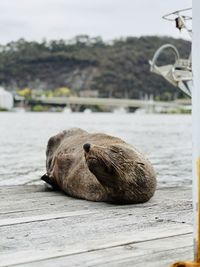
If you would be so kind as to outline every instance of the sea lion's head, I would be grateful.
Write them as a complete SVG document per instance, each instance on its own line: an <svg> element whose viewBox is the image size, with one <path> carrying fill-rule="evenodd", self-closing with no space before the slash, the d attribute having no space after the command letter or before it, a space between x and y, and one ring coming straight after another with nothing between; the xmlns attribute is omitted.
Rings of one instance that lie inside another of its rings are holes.
<svg viewBox="0 0 200 267"><path fill-rule="evenodd" d="M143 192L148 191L147 199L149 199L153 194L155 190L155 184L156 184L154 171L149 161L144 158L141 158L137 151L133 150L130 146L123 144L100 146L87 143L82 146L85 152L85 157L87 165L89 169L96 177L101 184L116 196L113 197L118 199L126 198L126 196L122 196L120 192L127 192L128 195L126 199L130 199L131 192L136 192L138 189L138 194ZM153 179L153 184L148 182ZM150 186L152 188L147 188Z"/></svg>
<svg viewBox="0 0 200 267"><path fill-rule="evenodd" d="M137 203L144 202L148 200L153 196L156 186L156 178L154 170L152 166L149 161L142 156L138 151L134 150L130 145L122 144L99 146L87 143L82 146L85 152L85 157L87 165L89 169L96 177L101 184L112 194L112 197L115 201L126 202L132 201L132 204L135 198Z"/></svg>
<svg viewBox="0 0 200 267"><path fill-rule="evenodd" d="M119 152L119 147L118 149L113 147L113 146L109 147L99 146L87 143L83 145L83 147L85 152L85 156L86 162L90 171L93 173L102 185L107 186L115 187L119 179L120 179L119 168L117 161L119 161L120 157Z"/></svg>
<svg viewBox="0 0 200 267"><path fill-rule="evenodd" d="M86 162L90 171L94 174L101 183L107 185L107 186L111 185L112 187L121 182L124 182L124 178L128 180L128 176L131 172L131 170L134 164L134 159L136 156L131 149L126 148L121 145L112 145L100 146L87 143L82 146L85 152L85 156Z"/></svg>

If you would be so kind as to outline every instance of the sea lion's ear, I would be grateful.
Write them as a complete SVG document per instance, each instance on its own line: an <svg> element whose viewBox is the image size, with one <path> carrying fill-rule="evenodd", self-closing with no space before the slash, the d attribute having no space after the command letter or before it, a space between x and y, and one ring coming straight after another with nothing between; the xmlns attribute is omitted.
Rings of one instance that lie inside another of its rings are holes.
<svg viewBox="0 0 200 267"><path fill-rule="evenodd" d="M51 185L54 189L58 189L58 187L54 180L52 180L51 176L50 178L48 174L44 174L41 178L41 180L45 181L47 184Z"/></svg>

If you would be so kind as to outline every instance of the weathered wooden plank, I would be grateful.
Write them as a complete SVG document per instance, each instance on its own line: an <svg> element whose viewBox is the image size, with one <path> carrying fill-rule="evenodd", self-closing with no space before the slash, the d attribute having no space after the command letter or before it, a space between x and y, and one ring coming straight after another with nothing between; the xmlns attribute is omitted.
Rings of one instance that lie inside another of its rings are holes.
<svg viewBox="0 0 200 267"><path fill-rule="evenodd" d="M58 267L73 266L81 267L83 266L87 267L94 266L109 266L107 267L116 266L125 266L130 267L134 266L161 267L169 267L171 264L179 259L184 260L192 259L192 238L191 234L189 235L182 235L141 242L136 243L132 243L121 246L119 246L81 253L65 256L56 257L40 261L33 262L29 262L21 265L23 267L34 267L39 266L43 267L60 266Z"/></svg>
<svg viewBox="0 0 200 267"><path fill-rule="evenodd" d="M17 199L21 199L23 196L27 198L32 197L35 195L44 195L46 194L56 196L56 195L60 195L60 191L55 191L49 188L48 188L43 184L39 185L29 185L21 186L23 185L15 186L0 186L0 197L2 200L5 199L13 199L13 198ZM188 196L188 192L191 191L192 193L192 189L191 186L183 187L178 188L177 186L172 187L162 186L163 187L158 187L156 193L170 191L170 194L175 195L177 196L177 200L179 198L183 198L186 196ZM166 198L168 197L163 195L164 200ZM191 194L190 192L190 196L191 198Z"/></svg>
<svg viewBox="0 0 200 267"><path fill-rule="evenodd" d="M47 204L45 209L45 206L41 207L41 209L32 207L26 210L16 210L16 212L8 212L4 214L0 214L0 226L4 225L15 224L26 222L30 222L53 219L62 218L74 215L75 216L82 214L101 214L103 210L105 216L108 214L114 217L121 216L119 217L128 216L130 220L134 215L134 222L137 223L137 218L139 221L142 216L144 221L150 219L156 222L169 221L192 224L192 210L183 206L175 206L170 209L166 210L161 208L159 209L153 206L136 209L130 205L129 208L119 207L115 207L101 206L95 209L95 206L91 206L88 209L87 206L82 206L76 209L75 207L66 207L66 205L56 205L56 204L52 206Z"/></svg>
<svg viewBox="0 0 200 267"><path fill-rule="evenodd" d="M19 190L17 186L14 188L5 188L4 196L9 192L8 202L4 198L3 205L0 205L0 231L1 235L0 244L0 266L7 266L13 264L21 264L25 262L31 262L83 253L95 250L104 250L113 247L135 243L142 242L153 239L161 239L169 236L173 237L178 235L191 233L192 229L191 222L192 215L191 198L191 188L162 188L156 191L156 196L149 202L144 204L134 205L115 205L104 203L97 203L81 200L71 198L57 192L39 191L39 187L27 187L27 194L25 188ZM22 192L15 194L15 190Z"/></svg>
<svg viewBox="0 0 200 267"><path fill-rule="evenodd" d="M9 266L9 265L26 263L48 259L51 259L68 255L72 255L99 250L104 250L110 248L121 246L126 246L132 244L142 243L148 241L154 240L155 244L154 246L160 247L160 240L166 237L171 238L184 234L185 237L187 237L186 232L187 234L191 233L191 227L185 226L181 228L179 225L171 225L166 225L163 227L151 227L148 231L140 230L136 232L125 232L113 233L100 233L100 235L89 234L88 231L86 236L79 231L79 235L70 240L65 240L65 243L61 239L60 235L54 235L54 244L52 241L52 237L41 240L39 234L32 239L32 245L26 246L29 244L21 244L20 249L16 249L13 251L6 247L8 249L4 253L0 253L0 266ZM187 244L191 245L191 238L188 234ZM143 255L145 251L144 249L141 249L140 254ZM15 243L14 247L20 245ZM72 238L74 233L70 234Z"/></svg>
<svg viewBox="0 0 200 267"><path fill-rule="evenodd" d="M98 203L75 199L58 192L44 192L40 195L34 194L34 190L27 196L18 198L18 195L15 195L15 189L12 193L12 198L1 201L0 210L0 219L11 218L23 217L43 214L82 210L86 210L90 209L90 211L95 212L98 210L105 210L109 209L122 211L125 210L131 214L132 210L134 210L134 214L138 212L139 214L142 207L144 215L146 213L156 212L161 213L161 212L166 213L182 211L191 210L192 205L191 196L191 190L189 189L182 188L181 192L175 188L167 188L163 193L163 190L158 190L154 198L149 202L144 204L134 205L113 205L106 203Z"/></svg>
<svg viewBox="0 0 200 267"><path fill-rule="evenodd" d="M13 196L12 193L15 192L15 196L19 195L20 197L23 194L29 194L38 192L39 193L43 192L48 190L47 187L40 185L16 185L12 186L0 186L0 196L12 197ZM49 189L49 192L53 192L53 191Z"/></svg>
<svg viewBox="0 0 200 267"><path fill-rule="evenodd" d="M62 218L79 216L84 215L88 215L92 213L92 212L83 210L83 211L70 211L63 213L44 214L37 215L33 216L29 216L16 218L2 219L0 221L0 227L3 226L8 226L25 223L35 222L52 220L62 219Z"/></svg>
<svg viewBox="0 0 200 267"><path fill-rule="evenodd" d="M55 190L50 189L52 188L47 188L46 186L41 184L42 185L23 186L22 185L16 186L0 186L0 196L1 200L11 199L15 198L16 199L28 198L28 199L33 197L33 195L37 196L41 196L48 193L49 197L50 195L53 196L60 195L60 192Z"/></svg>
<svg viewBox="0 0 200 267"><path fill-rule="evenodd" d="M150 218L150 216L154 219L161 221L166 220L164 221L170 220L169 221L189 223L191 222L191 216L187 216L191 213L191 201L186 200L182 200L181 204L176 200L173 199L170 194L170 200L164 201L164 200L158 205L159 196L157 196L151 201L147 203L138 205L118 205L120 206L103 203L97 203L74 199L67 197L63 195L49 198L45 197L41 200L35 199L33 203L32 199L24 199L24 201L16 206L19 209L20 206L22 210L10 211L9 206L7 207L10 212L5 212L5 206L3 209L4 211L0 215L0 226L12 224L17 224L25 222L30 222L47 220L67 217L72 215L87 214L96 213L103 210L112 214L112 216L118 216L119 213L121 217L126 215L138 217L140 218L141 216ZM12 206L15 204L16 205L16 201L13 201ZM37 203L38 205L34 204Z"/></svg>

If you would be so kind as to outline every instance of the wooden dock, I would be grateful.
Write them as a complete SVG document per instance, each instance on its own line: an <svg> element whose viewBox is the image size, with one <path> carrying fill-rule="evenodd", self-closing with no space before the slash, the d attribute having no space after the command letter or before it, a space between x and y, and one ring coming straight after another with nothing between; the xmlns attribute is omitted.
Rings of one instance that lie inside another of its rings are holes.
<svg viewBox="0 0 200 267"><path fill-rule="evenodd" d="M192 212L191 187L163 187L158 189L154 198L148 203L136 205L115 205L103 203L96 203L70 198L61 193L46 189L42 186L22 186L0 187L0 266L15 266L30 267L37 266L41 267L46 266L58 267L63 266L103 266L107 267L114 266L129 266L166 267L178 260L187 260L192 259Z"/></svg>

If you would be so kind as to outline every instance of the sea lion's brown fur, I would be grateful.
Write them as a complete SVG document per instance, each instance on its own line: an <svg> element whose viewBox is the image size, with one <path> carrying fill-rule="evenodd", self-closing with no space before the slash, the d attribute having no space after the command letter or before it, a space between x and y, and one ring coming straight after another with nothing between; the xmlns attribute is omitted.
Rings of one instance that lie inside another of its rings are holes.
<svg viewBox="0 0 200 267"><path fill-rule="evenodd" d="M61 132L57 135L50 138L48 142L46 153L46 163L47 173L42 179L53 186L60 189L69 195L75 197L93 201L102 201L120 203L140 203L148 201L154 194L156 186L156 179L154 170L150 162L136 149L119 138L99 133L91 134L81 129L73 129ZM84 151L83 144L87 144Z"/></svg>

